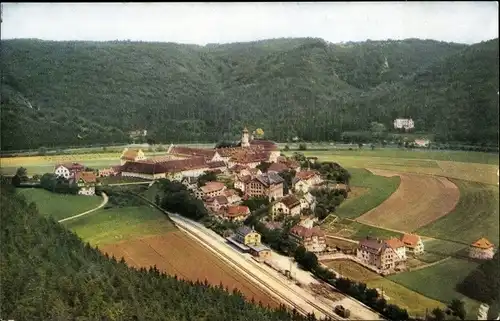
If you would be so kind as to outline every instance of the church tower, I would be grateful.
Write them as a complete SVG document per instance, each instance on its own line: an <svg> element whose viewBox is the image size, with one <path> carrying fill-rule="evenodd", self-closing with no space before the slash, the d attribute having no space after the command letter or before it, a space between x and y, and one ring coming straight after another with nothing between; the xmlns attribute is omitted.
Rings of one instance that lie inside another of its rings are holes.
<svg viewBox="0 0 500 321"><path fill-rule="evenodd" d="M241 147L248 147L250 146L249 139L249 133L247 128L245 127L243 130L242 134L241 143Z"/></svg>

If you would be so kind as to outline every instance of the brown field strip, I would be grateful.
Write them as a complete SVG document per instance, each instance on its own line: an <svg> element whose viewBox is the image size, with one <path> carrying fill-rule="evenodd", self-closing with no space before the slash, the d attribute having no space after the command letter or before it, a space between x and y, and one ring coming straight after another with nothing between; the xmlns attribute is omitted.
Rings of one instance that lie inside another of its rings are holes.
<svg viewBox="0 0 500 321"><path fill-rule="evenodd" d="M459 200L460 194L458 187L446 178L431 176L406 173L397 173L381 170L371 170L374 174L382 176L390 176L399 175L401 179L400 187L386 200L382 204L359 217L356 221L364 223L401 231L411 232L434 221L439 218L447 214L454 209Z"/></svg>
<svg viewBox="0 0 500 321"><path fill-rule="evenodd" d="M176 274L179 279L207 281L214 286L221 283L230 290L236 288L242 292L246 298L273 307L277 307L279 303L272 297L234 269L203 248L200 244L196 243L181 231L163 235L125 241L120 243L103 246L100 250L114 256L119 260L122 256L131 267L148 267L154 265L160 270L172 275Z"/></svg>

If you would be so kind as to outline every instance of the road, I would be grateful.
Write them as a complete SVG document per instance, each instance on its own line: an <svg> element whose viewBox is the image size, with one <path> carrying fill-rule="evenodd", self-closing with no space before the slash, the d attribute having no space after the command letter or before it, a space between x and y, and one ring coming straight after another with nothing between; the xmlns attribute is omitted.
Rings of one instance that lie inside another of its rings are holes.
<svg viewBox="0 0 500 321"><path fill-rule="evenodd" d="M58 221L59 223L74 219L91 213L98 210L106 205L109 199L107 195L103 192L102 191L103 200L101 204L97 207L88 211L82 213L66 218L62 219ZM83 195L82 197L84 197Z"/></svg>

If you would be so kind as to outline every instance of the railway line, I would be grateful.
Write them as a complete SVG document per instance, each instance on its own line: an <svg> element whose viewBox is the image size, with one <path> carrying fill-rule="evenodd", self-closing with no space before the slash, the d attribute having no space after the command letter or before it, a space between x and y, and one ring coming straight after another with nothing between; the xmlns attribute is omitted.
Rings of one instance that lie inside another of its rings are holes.
<svg viewBox="0 0 500 321"><path fill-rule="evenodd" d="M211 250L216 253L227 261L236 266L247 274L251 275L254 280L257 279L257 283L282 301L287 303L290 307L294 308L305 316L308 312L292 300L264 282L259 280L255 273L244 267L219 249L205 241L199 236L188 229L179 225L188 225L215 241L220 242L218 238L205 231L194 222L187 222L185 218L182 218L174 214L169 214L178 227L196 239ZM281 286L293 293L310 306L324 315L323 316L328 317L333 320L346 320L339 316L303 296L298 293L285 282L276 276L262 268L257 262L248 261L252 266L259 270L259 272L263 274Z"/></svg>

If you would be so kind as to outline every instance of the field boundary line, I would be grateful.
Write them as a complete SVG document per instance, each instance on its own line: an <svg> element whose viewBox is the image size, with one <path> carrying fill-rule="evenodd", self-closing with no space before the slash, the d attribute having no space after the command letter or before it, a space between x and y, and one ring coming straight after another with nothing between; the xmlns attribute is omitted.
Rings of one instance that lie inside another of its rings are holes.
<svg viewBox="0 0 500 321"><path fill-rule="evenodd" d="M431 267L435 265L437 265L446 261L452 258L451 256L448 256L440 260L426 264L416 267L412 269L409 269L408 272L410 272L417 271L422 269Z"/></svg>
<svg viewBox="0 0 500 321"><path fill-rule="evenodd" d="M95 208L79 214L66 218L62 219L58 221L59 223L67 221L83 216L91 213L103 207L107 204L109 199L107 195L103 192L102 191L103 200L99 206Z"/></svg>

